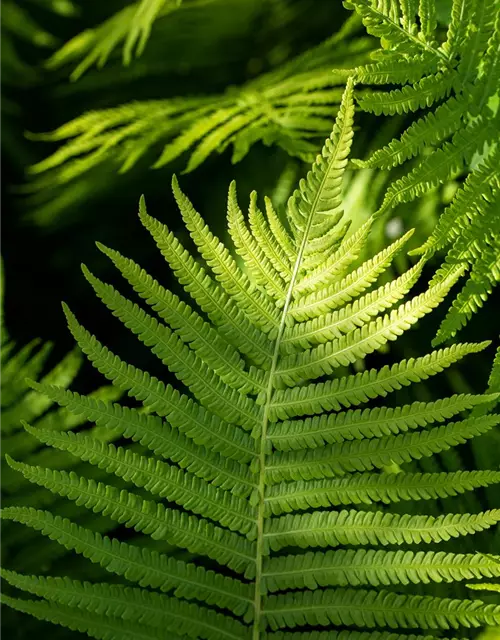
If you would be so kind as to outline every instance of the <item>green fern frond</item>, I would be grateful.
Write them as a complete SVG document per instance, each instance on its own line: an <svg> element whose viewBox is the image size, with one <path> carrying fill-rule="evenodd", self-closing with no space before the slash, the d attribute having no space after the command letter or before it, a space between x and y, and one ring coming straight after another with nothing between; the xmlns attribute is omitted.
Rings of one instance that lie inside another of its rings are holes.
<svg viewBox="0 0 500 640"><path fill-rule="evenodd" d="M2 594L1 602L15 610L31 615L39 620L55 623L73 631L79 631L99 640L159 640L164 637L164 633L157 629L149 628L142 624L136 624L117 618L111 618L107 616L94 614L91 618L86 612L75 611L72 607L65 607L42 599L36 600L18 599ZM176 639L171 635L172 640Z"/></svg>
<svg viewBox="0 0 500 640"><path fill-rule="evenodd" d="M97 27L84 31L67 43L48 60L47 64L48 68L56 68L75 59L84 57L71 74L71 80L77 80L89 69L95 65L102 67L116 48L123 42L122 58L125 65L129 65L134 55L140 56L145 48L154 22L176 10L181 6L183 0L139 0L126 7L109 18Z"/></svg>
<svg viewBox="0 0 500 640"><path fill-rule="evenodd" d="M143 161L155 168L160 168L183 156L187 156L186 171L193 171L211 155L222 152L230 145L233 149L232 162L239 162L257 142L280 147L288 154L309 161L313 160L325 137L331 130L331 118L339 109L344 84L351 74L350 68L365 58L373 43L367 39L360 39L361 51L345 43L359 23L355 20L347 20L345 27L319 45L273 69L219 94L180 96L164 99L129 102L111 108L88 111L50 133L31 135L32 139L62 143L58 149L48 157L32 166L29 171L34 178L28 190L34 195L35 218L41 221L45 215L55 216L53 206L50 213L45 209L43 191L46 185L57 186L66 205L81 190L91 170L107 163L114 165L120 173L128 171ZM124 9L114 17L119 23L106 40L93 42L98 33L91 30L84 32L68 43L52 60L52 66L58 66L78 57L90 47L91 52L77 68L77 75L99 59L105 60L119 41L129 35L137 38L143 23L132 20L142 4L162 5L165 12L181 0L140 0ZM234 8L216 0L184 2L172 17L185 15L189 29L189 13L200 8L207 14L234 12ZM258 2L245 2L244 16L252 6L250 20L254 20ZM332 73L332 67L341 65L339 69ZM206 15L200 21L211 19Z"/></svg>
<svg viewBox="0 0 500 640"><path fill-rule="evenodd" d="M497 262L500 249L500 231L497 224L498 204L499 183L498 162L498 83L500 76L500 17L497 0L470 2L453 0L448 30L445 36L437 27L434 2L407 3L360 0L351 0L344 5L356 11L362 18L368 31L381 39L382 48L373 55L379 62L356 68L357 80L366 84L399 84L402 88L364 93L357 101L361 109L378 114L392 115L432 108L415 120L400 136L374 152L367 160L354 160L357 167L389 169L416 157L420 159L414 168L390 185L378 213L382 215L399 204L410 202L457 175L468 174L465 183L441 217L435 231L420 250L429 256L438 249L447 249L449 263L457 264L453 244L458 235L467 234L467 242L476 248L475 253L465 252L459 260L471 270L469 279L451 307L436 339L436 344L453 337L482 305L500 279Z"/></svg>
<svg viewBox="0 0 500 640"><path fill-rule="evenodd" d="M409 234L360 265L373 219L352 234L342 214L342 190L353 125L353 81L348 82L334 130L309 174L288 201L286 220L281 220L268 201L263 212L251 194L248 221L229 186L228 231L242 262L212 233L174 179L173 191L196 250L188 252L168 228L148 215L142 198L139 215L186 293L172 294L132 261L100 245L140 298L136 304L84 268L84 275L107 307L178 378L179 390L119 358L85 329L65 306L69 327L83 352L107 379L139 404L131 408L106 399L85 396L47 382L31 384L33 390L95 427L79 433L45 424L25 425L26 435L82 463L76 468L50 468L41 460L9 461L12 471L60 500L136 532L136 538L122 540L75 518L72 510L29 502L6 505L3 518L82 556L114 576L109 583L4 570L4 581L41 599L35 601L4 599L11 607L98 638L164 638L325 640L318 626L338 640L427 640L421 636L400 636L398 630L468 628L500 623L500 607L478 601L446 599L424 589L425 584L500 577L495 558L444 546L498 525L500 509L434 513L431 502L500 483L499 470L420 472L413 461L439 454L487 432L500 423L500 416L487 414L499 393L494 373L487 393L481 396L465 392L440 400L385 407L369 403L438 373L490 344L458 344L390 365L357 372L352 365L394 339L440 303L463 270L461 264L437 276L423 293L404 301L422 271L427 256L394 281L380 283ZM427 51L436 48L431 36L434 17L427 3L421 3L423 38L411 46ZM405 3L402 25L386 32L397 49L411 22L411 3ZM93 429L107 430L121 437L116 445ZM409 584L423 587L418 596L397 590ZM296 310L317 304L312 318ZM369 11L375 30L380 30L378 14ZM336 304L321 306L333 290ZM384 585L394 591L359 589ZM412 503L422 500L424 515ZM407 547L426 544L425 551Z"/></svg>

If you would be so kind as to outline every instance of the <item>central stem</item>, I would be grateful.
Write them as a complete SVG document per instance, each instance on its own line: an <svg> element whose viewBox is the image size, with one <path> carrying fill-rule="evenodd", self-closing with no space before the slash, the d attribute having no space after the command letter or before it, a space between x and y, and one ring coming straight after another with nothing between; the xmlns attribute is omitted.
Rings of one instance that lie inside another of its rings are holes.
<svg viewBox="0 0 500 640"><path fill-rule="evenodd" d="M274 386L274 378L279 359L281 342L286 325L287 314L292 300L293 289L295 285L309 234L313 216L310 215L296 260L286 296L278 332L275 343L271 367L269 372L260 437L258 495L257 519L256 566L254 606L254 620L252 640L259 640L262 624L262 574L264 551L264 535L266 471L267 430L269 422L269 415Z"/></svg>

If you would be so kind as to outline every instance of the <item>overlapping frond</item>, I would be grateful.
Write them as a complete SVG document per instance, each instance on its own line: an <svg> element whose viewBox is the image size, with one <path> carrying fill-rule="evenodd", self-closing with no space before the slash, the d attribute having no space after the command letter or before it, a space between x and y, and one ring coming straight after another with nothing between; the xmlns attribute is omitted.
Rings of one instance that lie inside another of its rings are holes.
<svg viewBox="0 0 500 640"><path fill-rule="evenodd" d="M149 216L141 199L140 216L185 292L171 293L131 260L100 246L139 296L137 304L84 269L85 276L106 306L177 377L179 390L114 355L66 309L69 327L85 355L108 380L140 405L132 407L75 393L48 381L31 384L33 390L78 417L121 436L117 444L95 436L93 430L78 432L24 423L27 435L82 462L78 471L8 457L13 473L63 499L136 532L137 538L122 540L42 505L6 505L3 520L41 534L114 576L114 582L90 582L4 571L5 582L40 599L34 600L4 599L13 608L101 639L161 638L325 640L318 627L339 640L427 640L421 636L400 636L397 630L468 628L500 623L500 607L480 602L398 592L398 586L499 578L498 558L446 549L447 544L497 526L500 510L427 513L428 503L500 483L499 470L420 472L413 461L430 458L487 432L500 423L500 416L487 413L500 394L494 372L486 395L462 393L440 400L392 406L368 404L436 374L489 344L458 344L414 358L359 372L352 366L398 337L439 304L461 273L461 265L436 278L426 291L404 301L424 268L425 256L395 281L379 283L408 236L358 265L372 219L358 232L350 233L342 212L342 186L353 127L353 81L349 81L341 102L337 124L309 174L289 200L286 220L282 220L268 202L261 212L256 194L251 194L248 221L236 198L235 185L229 186L228 230L241 261L212 233L174 179L174 194L196 250L187 252L166 226ZM432 48L432 12L421 22L426 44ZM397 46L400 31L392 28L386 35ZM319 302L312 316L296 311ZM411 501L422 501L421 512L412 508ZM333 294L336 304L320 305ZM392 591L367 590L387 585Z"/></svg>
<svg viewBox="0 0 500 640"><path fill-rule="evenodd" d="M448 268L461 263L471 271L467 282L453 303L437 335L436 344L454 336L458 331L482 305L500 279L498 258L500 254L498 144L500 130L498 116L498 86L500 75L500 14L497 0L472 1L453 0L448 31L443 33L436 23L434 2L383 2L379 0L349 0L343 4L360 15L368 31L382 40L382 48L373 54L377 62L356 68L357 80L368 85L402 85L397 89L368 92L358 100L361 109L378 114L389 115L426 110L400 136L374 152L367 160L355 160L356 166L389 169L416 157L417 161L411 170L389 186L379 212L383 214L397 205L419 198L429 190L458 175L467 174L467 179L443 214L432 236L419 251L431 254L439 249L446 249ZM455 246L457 237L463 238L460 248Z"/></svg>
<svg viewBox="0 0 500 640"><path fill-rule="evenodd" d="M35 214L41 220L45 212L44 185L56 186L70 198L74 185L82 184L91 170L108 164L121 172L128 171L140 163L160 169L180 157L187 157L186 171L193 171L212 155L233 147L232 162L239 162L257 142L280 147L288 154L309 161L314 159L321 143L331 130L332 116L338 111L344 85L350 74L349 69L366 57L373 44L368 38L360 38L359 46L353 46L349 39L360 23L355 19L348 21L338 32L316 47L236 87L232 86L222 93L170 97L166 99L133 101L108 108L88 111L50 133L32 135L33 139L59 143L59 148L49 156L31 167L32 183L29 188L38 204ZM80 58L83 53L89 51L74 73L75 77L95 63L104 62L113 49L127 38L123 53L129 59L134 50L142 47L148 32L146 20L153 17L153 13L143 8L148 5L162 14L178 7L182 0L139 0L124 9L96 30L88 30L69 42L51 61L56 66ZM178 11L166 18L165 22L191 10L190 5L208 5L205 9L229 15L241 10L233 1L228 7L218 0L202 1L184 0ZM253 14L261 2L247 2L239 4L254 5ZM138 11L142 11L140 20L134 19ZM334 74L332 67L340 67Z"/></svg>

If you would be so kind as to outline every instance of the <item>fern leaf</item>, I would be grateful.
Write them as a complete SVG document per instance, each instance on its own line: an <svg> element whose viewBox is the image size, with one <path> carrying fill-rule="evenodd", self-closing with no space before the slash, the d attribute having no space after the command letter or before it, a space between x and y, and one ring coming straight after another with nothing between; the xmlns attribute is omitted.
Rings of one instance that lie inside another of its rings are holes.
<svg viewBox="0 0 500 640"><path fill-rule="evenodd" d="M309 481L285 482L271 486L266 500L267 514L279 515L299 510L305 510L312 508L354 504L372 504L377 501L387 504L404 500L427 500L459 495L479 487L483 487L500 482L500 471L459 471L450 473L378 473L355 473L336 478Z"/></svg>
<svg viewBox="0 0 500 640"><path fill-rule="evenodd" d="M331 586L389 586L395 584L414 584L434 582L448 582L486 577L500 577L500 565L492 559L474 555L457 554L442 552L365 550L359 549L320 552L283 556L268 561L265 570L266 587L272 592L293 589L314 589Z"/></svg>
<svg viewBox="0 0 500 640"><path fill-rule="evenodd" d="M62 578L26 576L2 569L2 576L11 584L64 606L76 607L90 614L105 612L107 617L116 618L156 628L161 628L184 634L196 635L207 640L214 640L218 638L236 639L249 637L244 625L220 613L215 613L209 609L142 589L110 584L93 584Z"/></svg>
<svg viewBox="0 0 500 640"><path fill-rule="evenodd" d="M272 203L267 197L265 201L267 219L256 205L257 197L252 194L248 212L251 231L259 247L267 259L285 282L290 280L292 273L291 255L293 257L293 245L291 240L273 208Z"/></svg>
<svg viewBox="0 0 500 640"><path fill-rule="evenodd" d="M75 456L132 483L139 488L143 488L153 494L182 506L187 510L218 522L231 530L250 535L254 523L248 502L229 493L220 488L216 488L196 476L160 461L133 452L122 447L118 447L81 434L50 432L32 428L25 424L25 429L32 435L44 443L70 453Z"/></svg>
<svg viewBox="0 0 500 640"><path fill-rule="evenodd" d="M461 170L464 163L470 161L476 148L481 141L486 141L491 133L488 129L488 125L479 118L464 129L456 132L451 141L446 143L428 158L424 160L407 175L391 184L379 211L381 214L397 204L407 202L422 194L431 188L436 186L450 174Z"/></svg>
<svg viewBox="0 0 500 640"><path fill-rule="evenodd" d="M129 621L125 621L119 618L110 618L105 615L94 615L90 616L84 612L76 611L70 607L66 607L44 600L37 600L17 599L3 594L1 598L2 603L17 611L29 614L40 620L57 624L72 630L85 633L89 636L98 640L160 640L165 637L162 631L140 624L134 624ZM171 635L172 640L176 639Z"/></svg>
<svg viewBox="0 0 500 640"><path fill-rule="evenodd" d="M180 282L185 286L186 290L196 301L216 325L228 326L227 339L259 364L271 360L272 348L271 344L263 333L258 330L241 310L237 311L229 296L217 286L208 275L182 247L165 226L160 224L148 215L145 209L145 202L141 198L140 209L141 219L154 238L160 250L171 266Z"/></svg>
<svg viewBox="0 0 500 640"><path fill-rule="evenodd" d="M119 389L141 404L133 409L114 403L114 397L87 397L47 383L31 385L71 414L76 427L89 419L96 426L73 433L70 424L41 419L25 435L48 445L17 463L7 456L9 480L24 488L19 504L11 494L3 519L25 524L23 541L52 559L69 549L94 563L97 577L103 569L115 575L113 584L92 584L72 579L30 576L34 553L17 558L22 572L5 571L6 582L43 600L6 600L16 609L104 640L191 637L205 640L236 639L327 640L320 628L337 640L430 640L424 636L401 636L398 630L458 628L500 623L499 606L396 591L410 584L425 594L425 584L500 576L496 557L436 547L497 526L500 510L457 509L458 513L447 513L448 498L500 482L499 470L452 471L457 463L453 448L498 426L500 415L487 413L498 397L495 365L488 392L481 396L462 393L443 399L383 407L380 398L434 375L490 343L459 344L377 369L360 371L364 357L394 339L439 303L472 259L480 259L481 244L458 238L452 252L425 292L391 310L414 285L432 249L408 272L373 289L378 276L383 277L408 235L359 265L374 217L349 236L341 196L343 176L352 139L353 79L343 95L337 124L309 174L288 201L286 226L267 199L265 212L257 209L257 196L252 193L248 218L238 206L233 185L229 195L229 233L244 265L213 235L174 181L174 193L201 260L185 250L166 226L148 216L142 199L139 214L194 306L171 294L133 262L108 249L103 249L160 321L88 272L86 276L109 309L161 359L187 390L179 391L117 357L81 326L67 309L68 327L93 365ZM308 53L288 67L255 80L238 105L240 119L229 117L197 138L194 163L215 146L233 142L239 154L265 125L262 105L272 92L276 116L307 131L325 122L331 84L350 74L319 74ZM413 53L437 66L434 74L460 73L440 43L432 5L423 1L350 0L373 32L384 35L389 50L377 57L383 64L409 62ZM126 542L107 536L114 522L138 534ZM478 216L485 226L495 199L493 188ZM293 66L305 85L299 97L288 74ZM20 453L30 450L15 431L9 444ZM460 223L475 225L474 198ZM351 586L390 586L390 591L351 590ZM435 159L435 153L414 180L414 188ZM424 515L412 501L433 501ZM311 316L296 313L305 305L318 305ZM444 453L444 472L431 455ZM333 37L317 55L326 59ZM279 125L273 124L270 137L280 139ZM473 414L447 422L470 408ZM54 509L56 516L28 505ZM300 113L303 104L312 106L309 114ZM7 536L20 535L14 523ZM272 630L300 628L297 634ZM407 547L428 544L425 552ZM42 487L30 493L28 483ZM356 19L343 30L349 35Z"/></svg>
<svg viewBox="0 0 500 640"><path fill-rule="evenodd" d="M2 509L1 515L3 519L16 521L40 531L51 539L101 565L109 572L124 576L130 581L145 587L157 588L164 592L172 592L178 597L198 600L231 610L238 615L245 613L250 605L250 590L248 586L236 580L158 552L109 538L78 525L65 518L53 515L49 512L20 507L11 507Z"/></svg>
<svg viewBox="0 0 500 640"><path fill-rule="evenodd" d="M379 396L385 397L388 393L419 381L424 380L450 366L469 353L473 353L483 350L490 342L456 345L448 348L437 350L421 358L404 360L390 367L386 366L379 370L373 369L349 376L341 380L334 380L286 390L276 390L270 409L273 420L290 418L306 414L312 415L331 410L339 410L343 407L349 407L357 405Z"/></svg>
<svg viewBox="0 0 500 640"><path fill-rule="evenodd" d="M318 479L340 475L346 472L365 471L393 464L401 464L446 450L480 434L485 433L500 423L500 416L485 416L478 419L473 418L433 428L426 431L372 439L347 441L337 445L331 445L309 451L276 452L271 458L268 470L270 479L274 482L285 480Z"/></svg>
<svg viewBox="0 0 500 640"><path fill-rule="evenodd" d="M281 451L298 450L321 447L327 444L340 443L347 440L361 440L397 434L425 426L436 421L441 422L460 412L497 399L497 394L473 396L469 394L460 394L428 403L418 402L394 408L384 407L335 413L298 420L279 422L270 426L269 435L274 448Z"/></svg>
<svg viewBox="0 0 500 640"><path fill-rule="evenodd" d="M85 31L71 40L50 59L47 63L49 67L57 67L72 59L81 55L86 54L71 74L71 79L76 81L90 68L95 64L100 68L104 65L115 48L122 42L124 43L123 52L123 61L125 65L129 65L136 49L136 55L141 55L149 38L152 25L160 15L166 15L179 8L183 0L138 0L112 16L96 28Z"/></svg>
<svg viewBox="0 0 500 640"><path fill-rule="evenodd" d="M328 590L321 591L306 591L284 595L270 596L267 601L267 614L271 628L292 627L307 624L324 626L330 624L374 628L378 626L386 626L393 629L399 628L410 629L455 629L462 625L469 628L476 628L486 624L495 625L500 622L500 607L493 605L486 605L480 601L460 600L413 595L403 595L390 592L346 589Z"/></svg>
<svg viewBox="0 0 500 640"><path fill-rule="evenodd" d="M381 312L389 308L405 296L417 280L422 271L424 263L421 261L398 278L372 291L344 306L323 316L317 317L285 329L283 340L284 345L290 344L306 348L332 340L363 325Z"/></svg>
<svg viewBox="0 0 500 640"><path fill-rule="evenodd" d="M411 236L413 232L411 231L397 241L342 279L338 280L335 284L328 286L327 282L313 293L307 295L293 305L291 312L294 318L302 321L327 312L349 302L362 293L387 269L403 245Z"/></svg>
<svg viewBox="0 0 500 640"><path fill-rule="evenodd" d="M231 460L232 456L241 461L242 457L241 451L234 450L229 434L233 432L230 427L226 428L215 420L210 420L201 407L196 408L187 398L174 393L171 388L160 388L157 395L164 402L156 408L160 415L166 414L172 422L181 424L177 433L157 416L148 415L135 410L115 404L111 405L94 401L90 398L71 392L42 386L36 387L75 413L83 413L87 419L114 429L119 429L123 436L139 442L158 455L171 460L195 475L223 488L230 489L238 495L248 494L253 486L250 473L243 465ZM191 438L197 445L206 444L198 448L193 445ZM213 437L218 430L221 437ZM208 435L212 426L215 433ZM246 443L250 446L250 439L248 435ZM243 447L244 452L249 455L249 450ZM219 450L225 457L215 453ZM199 428L205 419L204 427Z"/></svg>
<svg viewBox="0 0 500 640"><path fill-rule="evenodd" d="M296 241L299 245L304 236L313 240L327 233L336 219L335 215L341 204L341 190L342 180L350 149L353 135L352 128L354 111L353 100L353 80L348 80L338 117L332 133L305 180L290 198L288 205L290 219L296 232Z"/></svg>
<svg viewBox="0 0 500 640"><path fill-rule="evenodd" d="M244 392L261 390L263 385L262 380L262 371L252 370L251 374L245 371L245 365L243 360L236 349L231 345L190 307L183 302L172 292L164 288L135 263L131 260L123 257L119 253L99 244L98 248L109 257L138 294L145 300L168 325L174 329L182 340L193 348L221 377L225 383Z"/></svg>
<svg viewBox="0 0 500 640"><path fill-rule="evenodd" d="M445 42L441 47L446 51L450 58L453 58L456 53L462 46L467 35L467 27L472 17L473 11L476 3L470 3L465 0L453 0L451 15L451 20L449 24Z"/></svg>
<svg viewBox="0 0 500 640"><path fill-rule="evenodd" d="M255 286L239 269L227 250L221 244L215 236L209 232L203 221L190 202L181 191L175 178L173 184L173 189L176 200L187 227L202 256L213 270L216 278L222 284L227 294L231 295L252 323L267 333L276 329L279 321L276 312Z"/></svg>
<svg viewBox="0 0 500 640"><path fill-rule="evenodd" d="M324 374L329 374L338 366L351 364L356 360L363 357L379 348L388 341L395 339L440 303L464 270L458 270L450 277L421 295L402 305L397 309L382 317L378 318L349 334L324 345L320 345L297 355L292 355L284 357L278 370L280 378L286 385L291 386L300 380L308 380L317 378Z"/></svg>
<svg viewBox="0 0 500 640"><path fill-rule="evenodd" d="M444 55L430 43L423 39L419 39L413 28L415 24L414 17L408 12L405 16L405 20L402 24L390 11L386 11L385 3L378 1L372 3L368 0L344 0L344 6L349 9L353 9L360 15L367 30L371 34L384 40L393 50L403 46L406 53L410 55L420 54L426 52L434 57L444 59ZM389 3L390 7L394 8L395 3Z"/></svg>
<svg viewBox="0 0 500 640"><path fill-rule="evenodd" d="M349 238L346 239L342 246L331 255L316 268L311 270L300 279L295 288L296 295L300 295L306 292L314 292L318 287L325 286L340 276L342 276L348 268L359 256L361 249L365 242L371 227L372 221L368 220L358 231Z"/></svg>
<svg viewBox="0 0 500 640"><path fill-rule="evenodd" d="M250 430L258 420L258 412L254 410L254 404L248 397L231 390L229 392L216 373L209 368L190 348L181 341L177 334L148 315L137 305L132 303L122 296L112 287L100 281L84 268L84 274L98 295L106 305L145 345L150 347L152 351L162 362L168 366L202 404L228 422L234 422Z"/></svg>
<svg viewBox="0 0 500 640"><path fill-rule="evenodd" d="M417 120L405 130L401 137L393 139L389 144L373 153L368 160L354 160L354 164L361 168L372 168L389 169L402 163L418 155L428 146L432 144L439 144L459 129L462 124L462 119L466 111L466 105L452 96L434 111L429 112L426 116Z"/></svg>
<svg viewBox="0 0 500 640"><path fill-rule="evenodd" d="M51 491L110 517L114 520L134 529L147 533L155 540L165 540L188 549L194 553L204 553L221 564L229 566L236 571L244 571L253 564L252 544L244 538L214 525L206 521L143 499L132 493L99 482L89 481L73 472L53 471L29 466L7 458L10 466L19 471L30 481L45 487Z"/></svg>
<svg viewBox="0 0 500 640"><path fill-rule="evenodd" d="M280 299L285 295L285 283L282 279L280 274L274 267L260 247L256 239L249 231L242 212L238 205L235 181L230 184L228 199L228 227L235 246L236 250L243 259L246 267L257 284L264 288L273 298ZM255 211L257 195L255 191L251 195L250 209Z"/></svg>
<svg viewBox="0 0 500 640"><path fill-rule="evenodd" d="M199 405L186 396L174 391L170 386L162 387L162 402L154 411L159 415L147 415L137 410L76 393L41 383L31 383L32 387L75 413L84 415L86 419L97 424L120 430L125 437L133 437L147 446L156 438L155 453L173 453L174 443L169 438L170 429L158 416L167 416L170 424L199 445L205 445L215 452L222 453L225 457L245 463L250 461L255 453L255 447L251 438L242 430L222 422L214 415L209 414ZM44 423L40 422L38 426L47 427ZM223 466L220 460L217 466Z"/></svg>
<svg viewBox="0 0 500 640"><path fill-rule="evenodd" d="M439 517L400 515L377 512L350 511L321 511L298 515L287 515L270 520L266 535L267 543L271 549L278 550L288 546L309 547L333 547L341 545L387 545L411 543L415 544L440 542L486 529L500 522L500 510L494 510L478 514L449 514Z"/></svg>
<svg viewBox="0 0 500 640"><path fill-rule="evenodd" d="M389 92L372 92L365 97L358 99L358 104L364 110L379 115L388 115L403 114L432 106L436 102L449 96L455 79L453 75L446 75L442 73L438 73L432 76L424 77L413 85L406 85L401 89L396 89Z"/></svg>

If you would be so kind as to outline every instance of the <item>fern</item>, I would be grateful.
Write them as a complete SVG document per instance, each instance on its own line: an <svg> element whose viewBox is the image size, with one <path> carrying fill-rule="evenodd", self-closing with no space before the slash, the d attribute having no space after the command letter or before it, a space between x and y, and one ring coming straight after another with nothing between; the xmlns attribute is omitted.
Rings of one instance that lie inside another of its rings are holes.
<svg viewBox="0 0 500 640"><path fill-rule="evenodd" d="M123 41L122 57L124 65L129 65L133 57L141 55L145 48L155 21L166 16L179 8L183 0L139 0L130 4L109 18L97 27L84 31L72 39L50 58L46 65L50 68L55 68L74 59L84 56L71 75L72 80L76 80L95 64L99 67L103 66L116 47Z"/></svg>
<svg viewBox="0 0 500 640"><path fill-rule="evenodd" d="M31 136L38 140L64 143L53 154L31 167L30 172L35 178L29 189L40 193L45 185L69 187L78 178L82 180L89 171L107 162L112 162L120 172L127 172L144 159L157 170L188 153L186 171L193 171L214 153L220 153L232 145L232 162L240 162L254 144L260 141L267 145L277 145L288 154L309 161L314 159L320 143L331 130L331 118L338 108L349 67L365 57L373 45L367 39L351 42L350 38L359 26L357 19L346 22L340 31L318 46L238 86L232 86L220 95L198 95L130 102L116 107L86 112L50 133ZM343 67L333 74L332 66ZM130 13L135 5L123 10Z"/></svg>
<svg viewBox="0 0 500 640"><path fill-rule="evenodd" d="M54 496L48 492L40 491L34 495L30 483L11 470L5 462L5 457L11 455L33 464L52 464L60 468L73 468L78 462L73 456L40 447L40 441L23 429L22 420L29 420L33 425L50 433L69 431L87 423L85 416L70 413L63 408L54 408L53 400L34 391L27 382L27 378L40 379L41 384L54 385L62 391L74 381L81 367L81 355L76 348L47 371L47 364L53 345L34 340L20 348L10 339L3 318L3 300L2 296L2 338L0 350L2 365L1 439L2 451L2 502L4 506L26 504L61 507ZM19 532L6 525L2 532L2 553L6 562L28 567L33 559L29 548L32 536L19 536ZM89 401L116 401L122 393L114 386L104 386L89 395ZM37 562L43 561L48 567L57 559L62 550L52 546L38 549ZM87 431L99 442L111 441L119 434L106 426L97 426ZM3 297L3 281L0 289ZM107 527L103 521L100 526Z"/></svg>
<svg viewBox="0 0 500 640"><path fill-rule="evenodd" d="M349 367L395 339L440 303L461 274L460 268L422 293L390 310L409 290L419 272L413 271L403 290L388 296L385 286L367 293L406 241L355 267L368 227L349 236L341 219L342 183L353 134L353 82L349 79L332 134L308 174L288 201L286 226L279 219L268 200L265 214L252 195L248 223L239 207L234 184L228 195L228 227L243 266L209 229L174 179L174 195L201 260L190 254L165 225L150 217L141 199L140 218L193 302L192 306L164 288L136 264L110 249L100 247L159 319L84 269L84 274L102 301L169 369L180 382L178 390L121 359L88 332L66 306L68 324L81 349L108 380L144 406L138 409L87 397L47 383L31 385L71 412L143 445L142 450L100 441L90 432L75 433L25 424L29 436L101 469L107 476L97 479L70 471L8 459L11 467L29 481L154 540L191 552L187 559L105 535L48 510L24 506L5 507L1 516L35 530L128 582L92 583L68 577L34 576L3 569L4 581L38 599L3 598L10 607L98 638L136 638L271 639L327 637L309 627L324 627L329 637L389 640L418 637L388 633L387 629L455 629L500 624L500 607L477 600L442 598L432 593L410 594L403 586L500 577L498 557L461 553L437 545L494 527L500 520L500 510L437 516L396 512L386 504L451 496L499 482L498 470L423 474L404 468L407 462L436 454L489 431L500 423L499 415L459 416L466 410L496 401L498 394L460 394L434 402L392 407L355 408L438 373L488 343L456 345L386 367L350 374ZM125 488L117 486L114 477L129 483Z"/></svg>
<svg viewBox="0 0 500 640"><path fill-rule="evenodd" d="M470 272L469 279L453 303L437 334L436 345L454 336L485 301L500 278L500 254L498 146L498 82L500 66L500 14L497 0L473 1L453 0L449 25L445 34L438 28L435 3L368 0L349 0L343 4L359 13L369 33L381 38L382 48L373 54L376 62L356 68L356 76L360 82L371 85L403 85L397 89L367 93L357 100L362 109L372 113L390 115L429 110L417 118L401 135L363 161L354 161L357 166L386 169L398 166L416 157L418 161L408 173L390 184L380 209L380 215L401 203L407 203L449 179L467 172L467 179L443 214L432 236L420 249L420 253L447 250L447 263L440 272L449 273L457 263L465 265ZM454 243L460 235L459 247Z"/></svg>

